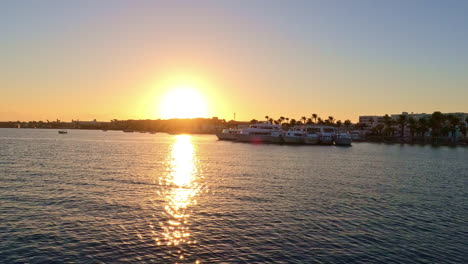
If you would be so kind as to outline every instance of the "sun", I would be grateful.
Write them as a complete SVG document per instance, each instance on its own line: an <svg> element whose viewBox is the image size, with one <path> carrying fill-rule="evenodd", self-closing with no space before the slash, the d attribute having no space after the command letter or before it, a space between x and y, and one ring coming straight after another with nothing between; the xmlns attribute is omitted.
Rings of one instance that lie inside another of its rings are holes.
<svg viewBox="0 0 468 264"><path fill-rule="evenodd" d="M180 118L197 118L201 117L205 118L208 117L208 113L207 106L206 102L203 96L196 90L192 88L176 88L169 91L162 99L160 106L160 112L163 119Z"/></svg>

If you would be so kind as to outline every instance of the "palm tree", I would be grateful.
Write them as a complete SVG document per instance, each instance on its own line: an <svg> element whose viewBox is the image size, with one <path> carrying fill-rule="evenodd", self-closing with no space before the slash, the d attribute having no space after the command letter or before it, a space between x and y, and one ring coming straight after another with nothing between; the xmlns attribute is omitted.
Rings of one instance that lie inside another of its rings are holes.
<svg viewBox="0 0 468 264"><path fill-rule="evenodd" d="M273 124L273 120L274 122L273 118L269 118L268 120L270 124Z"/></svg>
<svg viewBox="0 0 468 264"><path fill-rule="evenodd" d="M391 117L387 114L383 117L384 120L385 128L384 130L387 135L387 136L393 134L393 121Z"/></svg>
<svg viewBox="0 0 468 264"><path fill-rule="evenodd" d="M312 114L312 118L313 118L315 123L317 123L317 119L318 115L315 113Z"/></svg>
<svg viewBox="0 0 468 264"><path fill-rule="evenodd" d="M267 122L268 122L270 118L268 117L270 116L266 115L265 118Z"/></svg>
<svg viewBox="0 0 468 264"><path fill-rule="evenodd" d="M282 125L283 129L288 129L290 125L289 122L289 118L285 117L287 118L284 118L284 122L285 121Z"/></svg>
<svg viewBox="0 0 468 264"><path fill-rule="evenodd" d="M351 125L351 121L348 119L344 121L344 126L345 126L348 131L349 129L349 128Z"/></svg>
<svg viewBox="0 0 468 264"><path fill-rule="evenodd" d="M399 115L398 118L397 122L400 126L400 138L403 139L404 134L404 130L407 120L407 116L402 114L403 115Z"/></svg>
<svg viewBox="0 0 468 264"><path fill-rule="evenodd" d="M323 125L324 123L324 122L319 116L318 119L318 124L319 124Z"/></svg>
<svg viewBox="0 0 468 264"><path fill-rule="evenodd" d="M303 124L305 124L307 119L305 116L302 116L301 119Z"/></svg>
<svg viewBox="0 0 468 264"><path fill-rule="evenodd" d="M449 122L451 134L452 134L452 140L455 141L456 139L456 129L458 124L459 126L460 120L456 115L450 114L446 116L446 120Z"/></svg>
<svg viewBox="0 0 468 264"><path fill-rule="evenodd" d="M291 125L289 126L295 126L296 124L297 123L295 119L291 119L289 124Z"/></svg>
<svg viewBox="0 0 468 264"><path fill-rule="evenodd" d="M329 116L328 119L331 125L332 124L333 124L335 120L333 116Z"/></svg>
<svg viewBox="0 0 468 264"><path fill-rule="evenodd" d="M313 124L312 118L307 118L307 120L306 124Z"/></svg>
<svg viewBox="0 0 468 264"><path fill-rule="evenodd" d="M408 126L410 130L411 141L413 141L415 131L417 127L417 123L416 119L414 119L411 115L408 119L407 124L408 122Z"/></svg>
<svg viewBox="0 0 468 264"><path fill-rule="evenodd" d="M467 133L467 128L465 123L462 123L460 126L460 133L466 137Z"/></svg>
<svg viewBox="0 0 468 264"><path fill-rule="evenodd" d="M425 136L423 135L428 131L428 127L429 121L425 118L419 118L421 119L417 120L417 125L416 129L417 133L421 136Z"/></svg>
<svg viewBox="0 0 468 264"><path fill-rule="evenodd" d="M339 121L336 121L336 127L339 129L342 125L343 124L341 120L337 120Z"/></svg>
<svg viewBox="0 0 468 264"><path fill-rule="evenodd" d="M385 114L383 118L384 123L386 126L390 126L391 124L391 122L392 118L387 114Z"/></svg>
<svg viewBox="0 0 468 264"><path fill-rule="evenodd" d="M252 119L250 122L250 124L255 124L259 122L255 119Z"/></svg>
<svg viewBox="0 0 468 264"><path fill-rule="evenodd" d="M437 137L441 135L441 130L445 121L445 116L439 111L435 111L437 112L434 112L429 120L430 125L432 129L432 135Z"/></svg>
<svg viewBox="0 0 468 264"><path fill-rule="evenodd" d="M379 135L382 136L382 133L385 127L383 124L377 124L375 128Z"/></svg>

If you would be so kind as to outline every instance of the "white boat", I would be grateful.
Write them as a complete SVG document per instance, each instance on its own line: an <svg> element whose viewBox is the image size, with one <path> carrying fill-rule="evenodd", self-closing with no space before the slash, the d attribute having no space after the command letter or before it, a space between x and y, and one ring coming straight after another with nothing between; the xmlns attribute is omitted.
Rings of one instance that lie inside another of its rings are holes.
<svg viewBox="0 0 468 264"><path fill-rule="evenodd" d="M236 135L236 140L240 142L263 143L283 143L283 131L281 126L269 123L258 123L256 124L252 124L247 128L241 130L239 134Z"/></svg>
<svg viewBox="0 0 468 264"><path fill-rule="evenodd" d="M217 136L219 140L236 140L237 138L236 136L243 130L241 129L234 128L230 128L228 129L224 129L220 132L216 133L216 137Z"/></svg>
<svg viewBox="0 0 468 264"><path fill-rule="evenodd" d="M334 141L334 136L336 132L335 128L331 126L315 125L306 125L305 128L308 134L308 141L306 138L306 144L313 144L332 145Z"/></svg>
<svg viewBox="0 0 468 264"><path fill-rule="evenodd" d="M303 144L306 136L306 134L305 130L301 127L298 127L296 126L292 128L289 131L285 132L283 137L284 143L291 144Z"/></svg>
<svg viewBox="0 0 468 264"><path fill-rule="evenodd" d="M339 132L335 137L335 145L342 146L351 146L352 140L352 138L350 134L346 132Z"/></svg>
<svg viewBox="0 0 468 264"><path fill-rule="evenodd" d="M318 132L320 132L320 128L310 127L305 127L305 131L306 131L304 139L304 143L308 145L315 145L319 143L319 137Z"/></svg>

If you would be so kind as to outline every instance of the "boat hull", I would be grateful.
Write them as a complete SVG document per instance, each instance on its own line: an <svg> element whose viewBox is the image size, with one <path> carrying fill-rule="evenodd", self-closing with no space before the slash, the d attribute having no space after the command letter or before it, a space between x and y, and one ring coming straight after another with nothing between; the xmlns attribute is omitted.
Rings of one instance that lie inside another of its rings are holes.
<svg viewBox="0 0 468 264"><path fill-rule="evenodd" d="M283 140L280 136L262 135L261 135L239 134L237 135L236 136L236 140L239 142L246 142L258 144L265 143L281 143L284 141Z"/></svg>
<svg viewBox="0 0 468 264"><path fill-rule="evenodd" d="M289 144L303 144L304 142L303 138L301 137L290 137L287 136L283 137L283 139L284 143Z"/></svg>
<svg viewBox="0 0 468 264"><path fill-rule="evenodd" d="M217 136L219 140L223 140L232 141L237 140L236 134L230 134L224 133L218 132L220 133L216 133L216 137Z"/></svg>
<svg viewBox="0 0 468 264"><path fill-rule="evenodd" d="M352 143L352 139L350 138L336 138L335 141L335 145L342 146L351 146Z"/></svg>
<svg viewBox="0 0 468 264"><path fill-rule="evenodd" d="M334 141L332 137L325 136L325 138L323 135L321 138L320 136L319 143L319 144L324 145L332 145Z"/></svg>
<svg viewBox="0 0 468 264"><path fill-rule="evenodd" d="M317 137L305 137L304 140L304 144L311 145L315 145L319 144L319 138Z"/></svg>

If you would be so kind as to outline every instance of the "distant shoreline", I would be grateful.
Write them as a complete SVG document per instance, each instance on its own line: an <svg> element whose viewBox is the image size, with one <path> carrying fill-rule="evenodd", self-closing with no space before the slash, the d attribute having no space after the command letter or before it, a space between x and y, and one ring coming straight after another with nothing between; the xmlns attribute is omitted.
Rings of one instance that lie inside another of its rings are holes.
<svg viewBox="0 0 468 264"><path fill-rule="evenodd" d="M365 139L353 141L353 143L359 143L363 142L368 143L384 144L393 145L398 144L403 145L438 146L450 146L454 147L459 146L468 146L468 141L449 142L449 138L442 137L435 139L426 139L419 137L412 140L402 140L398 137L390 137L380 138L372 136ZM150 133L150 131L141 131L135 130L131 132L126 132L121 129L108 129L105 131L103 129L89 128L10 128L0 127L0 129L24 129L33 130L37 129L46 130L82 130L101 131L105 132L108 131L119 131L123 133ZM162 133L170 135L181 135L185 134L190 135L216 135L216 131L214 132L182 132L173 133L162 131L157 131L154 133Z"/></svg>

